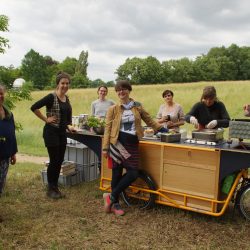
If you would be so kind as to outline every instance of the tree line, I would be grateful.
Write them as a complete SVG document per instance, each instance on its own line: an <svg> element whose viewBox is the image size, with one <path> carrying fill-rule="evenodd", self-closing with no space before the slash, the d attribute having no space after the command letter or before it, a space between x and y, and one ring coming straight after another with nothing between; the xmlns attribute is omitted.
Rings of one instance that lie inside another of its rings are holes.
<svg viewBox="0 0 250 250"><path fill-rule="evenodd" d="M25 79L30 88L42 90L43 89L50 89L55 87L55 80L56 74L60 71L66 72L71 75L71 88L83 88L96 87L101 84L106 84L101 79L97 79L92 81L88 78L87 74L88 60L88 51L82 51L77 59L73 57L66 57L61 63L55 60L50 56L44 56L32 49L23 57L20 68L14 68L13 66L5 67L0 65L0 81L4 82L8 87L11 87L15 79L20 77ZM113 82L107 83L113 85Z"/></svg>
<svg viewBox="0 0 250 250"><path fill-rule="evenodd" d="M181 83L186 82L209 81L243 80L250 80L250 47L245 47L247 46L240 47L235 44L232 44L227 48L223 46L211 48L208 53L197 57L193 60L186 57L174 60L172 59L161 62L156 58L152 56L149 56L145 58L141 58L135 57L126 59L125 63L117 68L116 73L119 79L130 79L133 84L145 84L168 83Z"/></svg>
<svg viewBox="0 0 250 250"><path fill-rule="evenodd" d="M143 58L135 57L126 59L124 63L117 68L115 72L117 79L126 79L130 80L132 84L147 84L192 82L203 81L250 80L250 47L240 47L235 44L233 44L228 47L217 47L211 48L207 54L203 54L193 59L185 57L178 59L171 59L160 62L156 57L150 56ZM114 81L105 82L101 79L90 80L87 73L88 63L88 51L81 51L79 58L67 57L61 62L56 61L50 56L44 56L31 48L28 53L24 55L20 67L16 68L12 65L8 67L0 66L0 82L2 82L10 88L16 78L24 78L33 89L47 89L54 88L55 78L58 71L64 71L72 76L71 88L87 88L91 87L95 88L103 83L110 87L114 85ZM8 17L0 14L0 31L8 32ZM0 54L5 52L9 45L9 40L0 36Z"/></svg>

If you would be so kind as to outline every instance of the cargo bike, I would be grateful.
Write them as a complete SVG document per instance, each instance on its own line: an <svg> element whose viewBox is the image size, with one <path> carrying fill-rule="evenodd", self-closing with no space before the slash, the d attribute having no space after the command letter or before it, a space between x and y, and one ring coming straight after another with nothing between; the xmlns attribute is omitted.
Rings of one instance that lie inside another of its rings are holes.
<svg viewBox="0 0 250 250"><path fill-rule="evenodd" d="M145 138L139 142L140 158L140 174L136 181L129 186L121 195L125 203L130 206L137 206L143 209L152 207L155 203L192 211L213 216L222 216L232 201L236 209L238 209L241 215L250 221L250 180L248 174L248 170L250 163L250 144L243 140L250 138L250 124L249 120L235 120L230 122L229 135L230 140L224 140L221 138L217 138L217 134L209 132L209 136L215 136L214 140L209 139L205 140L199 138L199 133L197 133L198 138L168 142L153 138ZM104 191L111 191L111 171L107 166L107 160L101 157L101 146L102 136L96 136L92 148L97 154L101 161L102 171L101 169L100 189ZM83 139L84 135L81 135L77 140L84 143ZM89 142L88 138L85 138L85 145Z"/></svg>

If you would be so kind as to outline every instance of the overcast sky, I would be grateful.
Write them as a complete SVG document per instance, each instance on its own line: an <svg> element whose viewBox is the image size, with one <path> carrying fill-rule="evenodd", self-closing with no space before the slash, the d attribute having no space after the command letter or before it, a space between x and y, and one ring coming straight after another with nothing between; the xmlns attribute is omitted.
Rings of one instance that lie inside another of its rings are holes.
<svg viewBox="0 0 250 250"><path fill-rule="evenodd" d="M38 0L0 0L0 13L9 16L9 33L0 33L0 35L9 38L11 47L4 55L0 54L0 65L8 66L12 64L16 67L20 66L25 54L32 48L43 56L48 55L61 63L67 56L77 58L82 50L89 50L89 60L88 75L91 80L99 78L107 81L115 79L115 70L129 57L145 57L151 55L159 59L160 61L185 57L194 58L202 54L206 54L211 47L228 46L234 43L240 46L250 46L250 0L244 0L150 0Z"/></svg>

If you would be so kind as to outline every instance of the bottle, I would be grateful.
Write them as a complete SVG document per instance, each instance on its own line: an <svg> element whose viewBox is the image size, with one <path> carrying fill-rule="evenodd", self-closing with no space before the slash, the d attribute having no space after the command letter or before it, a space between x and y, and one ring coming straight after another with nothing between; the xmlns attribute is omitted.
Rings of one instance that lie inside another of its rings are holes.
<svg viewBox="0 0 250 250"><path fill-rule="evenodd" d="M223 182L221 190L224 194L228 194L229 193L235 179L235 174L230 174L232 175L228 175L227 178L226 176Z"/></svg>

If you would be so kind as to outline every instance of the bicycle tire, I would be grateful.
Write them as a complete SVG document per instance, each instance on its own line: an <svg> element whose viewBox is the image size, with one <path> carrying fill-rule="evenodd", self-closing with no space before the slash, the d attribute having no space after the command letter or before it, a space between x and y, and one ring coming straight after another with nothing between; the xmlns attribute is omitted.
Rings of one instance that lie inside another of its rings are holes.
<svg viewBox="0 0 250 250"><path fill-rule="evenodd" d="M132 206L137 207L141 209L147 209L151 208L154 204L155 203L156 195L154 194L139 190L132 189L128 186L121 194L121 196L123 200L127 206ZM153 181L150 176L143 171L139 169L139 175L138 177L130 186L143 188L152 190L156 190L155 185Z"/></svg>
<svg viewBox="0 0 250 250"><path fill-rule="evenodd" d="M239 212L245 219L250 220L250 183L245 184L247 185L242 186L240 190L238 192L236 198L236 205Z"/></svg>

